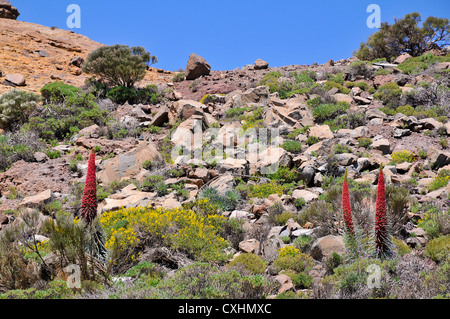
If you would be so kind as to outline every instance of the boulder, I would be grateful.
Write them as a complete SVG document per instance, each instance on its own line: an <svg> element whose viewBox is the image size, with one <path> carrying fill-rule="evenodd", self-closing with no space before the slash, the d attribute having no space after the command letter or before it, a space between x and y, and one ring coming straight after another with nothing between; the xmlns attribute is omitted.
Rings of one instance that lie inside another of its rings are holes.
<svg viewBox="0 0 450 319"><path fill-rule="evenodd" d="M69 65L73 65L79 68L81 68L83 63L85 62L83 61L85 61L83 57L79 56L76 56L74 57L70 60Z"/></svg>
<svg viewBox="0 0 450 319"><path fill-rule="evenodd" d="M429 159L430 163L434 169L437 169L446 165L450 164L450 153L448 152L442 151L437 149L433 147L428 148L427 157Z"/></svg>
<svg viewBox="0 0 450 319"><path fill-rule="evenodd" d="M267 69L269 67L269 63L265 61L261 60L263 59L259 59L255 61L254 68L256 70L260 70Z"/></svg>
<svg viewBox="0 0 450 319"><path fill-rule="evenodd" d="M180 100L173 103L170 108L168 115L169 124L174 125L178 120L184 121L190 119L193 115L204 116L203 109L203 104L192 100Z"/></svg>
<svg viewBox="0 0 450 319"><path fill-rule="evenodd" d="M334 253L343 254L345 248L343 238L342 236L335 236L329 235L331 236L322 237L316 240L312 246L310 255L316 260L321 261L329 257Z"/></svg>
<svg viewBox="0 0 450 319"><path fill-rule="evenodd" d="M26 85L26 81L25 77L21 74L12 74L6 76L6 81L11 83L16 86L24 86Z"/></svg>
<svg viewBox="0 0 450 319"><path fill-rule="evenodd" d="M324 125L320 126L315 126L310 128L309 131L309 136L313 136L319 138L320 140L327 139L332 139L334 136L328 125Z"/></svg>
<svg viewBox="0 0 450 319"><path fill-rule="evenodd" d="M208 64L204 58L194 53L192 53L189 58L186 69L185 73L186 77L186 80L194 80L204 75L209 75L211 71L211 67L210 64Z"/></svg>
<svg viewBox="0 0 450 319"><path fill-rule="evenodd" d="M407 60L413 57L411 55L407 53L404 53L402 54L396 58L393 62L395 64L401 64L405 62Z"/></svg>
<svg viewBox="0 0 450 319"><path fill-rule="evenodd" d="M280 285L280 287L278 291L278 294L280 294L287 291L294 290L294 286L292 281L290 277L288 275L284 274L280 274L276 276L275 279Z"/></svg>
<svg viewBox="0 0 450 319"><path fill-rule="evenodd" d="M44 206L52 202L55 198L53 193L51 189L47 189L47 190L33 196L26 197L19 205L19 208L25 207L30 208L42 209Z"/></svg>
<svg viewBox="0 0 450 319"><path fill-rule="evenodd" d="M260 243L258 240L254 239L248 239L250 240L246 240L239 243L239 249L246 253L255 253L259 251L259 247Z"/></svg>
<svg viewBox="0 0 450 319"><path fill-rule="evenodd" d="M391 147L390 143L388 139L380 139L375 141L374 141L372 145L372 149L381 151L384 154L389 154L391 151Z"/></svg>
<svg viewBox="0 0 450 319"><path fill-rule="evenodd" d="M98 179L105 184L109 184L112 182L131 178L135 176L140 172L145 161L149 160L155 163L162 161L162 158L156 148L152 143L145 141L141 141L137 147L130 151L103 162L99 167L101 170L98 175Z"/></svg>
<svg viewBox="0 0 450 319"><path fill-rule="evenodd" d="M4 0L0 0L0 18L16 20L20 14L17 8L11 5L10 1Z"/></svg>
<svg viewBox="0 0 450 319"><path fill-rule="evenodd" d="M308 203L318 198L318 195L306 190L294 190L291 196L295 199L302 198Z"/></svg>

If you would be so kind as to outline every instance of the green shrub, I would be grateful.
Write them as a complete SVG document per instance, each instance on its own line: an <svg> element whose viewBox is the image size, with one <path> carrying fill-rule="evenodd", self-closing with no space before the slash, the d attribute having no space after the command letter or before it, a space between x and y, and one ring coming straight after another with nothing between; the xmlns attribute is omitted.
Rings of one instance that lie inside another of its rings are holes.
<svg viewBox="0 0 450 319"><path fill-rule="evenodd" d="M426 255L433 259L434 261L439 262L450 259L450 235L446 235L448 236L444 236L431 240L425 247L425 251Z"/></svg>
<svg viewBox="0 0 450 319"><path fill-rule="evenodd" d="M339 83L332 81L326 81L324 85L324 89L327 91L331 90L333 88L337 88L339 92L339 93L348 94L350 93L350 90L347 88L343 87L343 85Z"/></svg>
<svg viewBox="0 0 450 319"><path fill-rule="evenodd" d="M294 168L292 169L289 168L284 166L280 166L276 172L272 174L268 175L268 178L275 181L285 184L287 183L291 183L295 182L299 180L299 174L298 170Z"/></svg>
<svg viewBox="0 0 450 319"><path fill-rule="evenodd" d="M294 203L294 205L295 205L297 209L299 209L303 208L306 204L306 202L304 198L297 198Z"/></svg>
<svg viewBox="0 0 450 319"><path fill-rule="evenodd" d="M285 140L281 146L281 148L282 148L288 152L293 153L298 153L301 151L302 147L301 143L297 141L293 140Z"/></svg>
<svg viewBox="0 0 450 319"><path fill-rule="evenodd" d="M222 194L215 188L210 187L206 187L198 196L198 200L208 200L208 203L213 203L219 210L224 211L233 211L238 203L241 197L239 192L235 190L229 190Z"/></svg>
<svg viewBox="0 0 450 319"><path fill-rule="evenodd" d="M14 89L0 96L0 128L6 130L10 130L16 125L21 125L26 122L31 114L34 110L41 99L40 96L33 93L22 91L16 90Z"/></svg>
<svg viewBox="0 0 450 319"><path fill-rule="evenodd" d="M318 137L314 136L309 136L306 142L306 144L310 146L316 144L320 142L320 139Z"/></svg>
<svg viewBox="0 0 450 319"><path fill-rule="evenodd" d="M339 102L335 104L321 104L314 108L313 111L313 116L318 123L322 123L326 121L327 120L331 120L342 114L346 114L349 108L350 107L348 103L344 102Z"/></svg>
<svg viewBox="0 0 450 319"><path fill-rule="evenodd" d="M90 52L83 66L83 72L96 75L106 80L116 86L133 87L136 82L138 82L144 78L146 73L148 63L153 64L157 62L157 58L153 56L142 47L129 47L125 45L114 45L112 46L104 46Z"/></svg>
<svg viewBox="0 0 450 319"><path fill-rule="evenodd" d="M31 132L17 132L15 133L9 133L5 135L0 135L0 172L9 169L12 164L19 160L30 161L34 160L34 153L41 150L45 147L37 135Z"/></svg>
<svg viewBox="0 0 450 319"><path fill-rule="evenodd" d="M119 86L117 86L109 90L106 96L114 102L118 104L124 104L125 102L129 102L129 104L134 104L135 101L137 97L137 92L134 88Z"/></svg>
<svg viewBox="0 0 450 319"><path fill-rule="evenodd" d="M46 152L46 155L51 159L56 159L60 157L61 157L61 152L59 151L50 150Z"/></svg>
<svg viewBox="0 0 450 319"><path fill-rule="evenodd" d="M333 147L333 152L336 154L352 153L353 151L351 147L347 145L337 144Z"/></svg>
<svg viewBox="0 0 450 319"><path fill-rule="evenodd" d="M398 107L396 111L399 113L401 113L407 116L412 116L414 113L415 109L410 105L406 105Z"/></svg>
<svg viewBox="0 0 450 319"><path fill-rule="evenodd" d="M314 241L314 239L310 236L306 235L302 235L295 239L293 243L295 247L299 249L300 251L304 253L306 252L308 248L310 248Z"/></svg>
<svg viewBox="0 0 450 319"><path fill-rule="evenodd" d="M253 185L250 185L250 192L248 196L250 198L254 197L261 198L266 198L272 194L277 194L282 197L282 187L273 182L270 183Z"/></svg>
<svg viewBox="0 0 450 319"><path fill-rule="evenodd" d="M274 261L275 266L279 271L284 270L289 270L294 271L298 273L301 273L305 271L309 271L312 267L314 265L313 260L310 256L301 252L297 249L291 246L287 246L279 251L279 255Z"/></svg>
<svg viewBox="0 0 450 319"><path fill-rule="evenodd" d="M413 152L405 150L400 150L402 151L399 151L392 153L392 161L397 164L400 164L406 162L411 163L415 161L417 159L416 158Z"/></svg>
<svg viewBox="0 0 450 319"><path fill-rule="evenodd" d="M374 98L383 102L383 104L389 107L390 108L397 108L400 98L402 94L402 91L396 82L391 82L382 86L378 89L377 93L374 94Z"/></svg>
<svg viewBox="0 0 450 319"><path fill-rule="evenodd" d="M366 91L369 87L367 83L365 82L347 82L346 84L347 88L351 88L356 87L360 88L362 90Z"/></svg>
<svg viewBox="0 0 450 319"><path fill-rule="evenodd" d="M448 210L444 210L441 206L435 203L431 203L425 205L422 209L424 212L423 218L418 221L418 226L424 229L429 239L437 238L442 235L446 235L450 234L450 213Z"/></svg>
<svg viewBox="0 0 450 319"><path fill-rule="evenodd" d="M178 73L172 78L172 80L174 83L179 82L181 82L185 80L185 74L182 72Z"/></svg>
<svg viewBox="0 0 450 319"><path fill-rule="evenodd" d="M294 219L297 217L293 213L285 211L280 214L276 214L273 218L276 224L278 225L285 226L289 219ZM290 241L290 237L288 242L289 243Z"/></svg>
<svg viewBox="0 0 450 319"><path fill-rule="evenodd" d="M372 139L368 138L358 138L358 143L360 147L369 148L372 144L373 143Z"/></svg>
<svg viewBox="0 0 450 319"><path fill-rule="evenodd" d="M450 179L450 170L444 169L442 170L441 170L435 178L428 186L429 191L433 191L444 187L447 186Z"/></svg>
<svg viewBox="0 0 450 319"><path fill-rule="evenodd" d="M243 253L245 254L241 254L231 261L228 265L229 267L233 267L238 265L242 265L242 266L253 274L263 274L265 271L266 267L266 263L258 256L254 254L248 253Z"/></svg>
<svg viewBox="0 0 450 319"><path fill-rule="evenodd" d="M412 248L410 247L401 240L397 239L398 238L393 237L393 242L396 247L396 250L397 252L401 257L405 255L410 253L412 250Z"/></svg>

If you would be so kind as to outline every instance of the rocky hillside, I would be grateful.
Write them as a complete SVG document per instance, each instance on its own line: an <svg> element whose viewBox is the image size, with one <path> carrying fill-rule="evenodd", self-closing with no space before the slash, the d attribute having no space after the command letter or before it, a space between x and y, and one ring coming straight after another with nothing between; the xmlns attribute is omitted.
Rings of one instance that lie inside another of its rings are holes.
<svg viewBox="0 0 450 319"><path fill-rule="evenodd" d="M68 137L58 137L55 128L49 140L30 119L26 130L5 131L3 156L12 156L16 145L30 144L30 154L6 164L0 176L0 230L25 228L41 247L30 245L20 260L27 267L19 283L0 272L0 297L7 298L19 294L12 289L32 289L28 297L35 298L38 291L57 293L66 298L79 297L81 293L56 289L59 281L68 277L61 269L62 252L50 244L57 240L49 226L42 226L48 218L61 224L64 213L78 214L90 151L96 150L98 213L106 238L106 247L118 255L111 256L108 281L98 274L84 285L80 296L96 298L178 297L178 284L185 298L370 298L375 297L408 298L448 297L450 293L449 260L450 234L450 153L448 149L450 97L450 56L446 51L434 50L421 57L401 56L391 63L384 61L363 62L353 58L312 65L296 65L274 68L264 61L228 71L216 71L202 57L191 55L185 73L173 73L151 68L139 87L157 84L156 100L147 104L123 103L97 96L94 103L110 117L101 123L81 127ZM59 80L81 89L87 77L79 67L89 52L101 45L75 33L0 18L1 94L14 88L38 93L45 84ZM375 201L380 165L386 179L386 201L392 238L392 256L386 260L372 258L369 239L359 248L356 259L349 251L342 213L343 172L348 171L353 217L362 238L371 238L375 216ZM367 287L367 267L374 264L382 269L381 286L374 290ZM202 289L194 285L200 273L215 290ZM231 289L222 283L228 280L243 289ZM45 105L39 105L35 115L44 116ZM48 269L52 269L59 275L51 276ZM53 116L57 124L64 119Z"/></svg>

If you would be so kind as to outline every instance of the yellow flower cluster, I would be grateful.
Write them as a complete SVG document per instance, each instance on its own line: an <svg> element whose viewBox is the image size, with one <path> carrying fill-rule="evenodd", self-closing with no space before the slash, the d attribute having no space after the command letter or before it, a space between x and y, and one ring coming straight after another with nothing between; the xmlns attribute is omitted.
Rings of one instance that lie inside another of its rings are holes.
<svg viewBox="0 0 450 319"><path fill-rule="evenodd" d="M411 163L415 161L416 159L416 158L413 152L405 150L400 150L402 151L395 152L391 155L392 157L392 161L397 164L400 164L406 162Z"/></svg>
<svg viewBox="0 0 450 319"><path fill-rule="evenodd" d="M101 216L100 221L107 234L106 248L110 249L117 247L124 249L135 246L139 241L140 236L152 235L160 238L168 245L175 249L182 249L192 254L201 260L220 260L223 256L222 249L226 248L228 244L220 235L221 227L225 221L224 216L214 215L203 217L190 210L183 208L171 209L140 207L108 212Z"/></svg>
<svg viewBox="0 0 450 319"><path fill-rule="evenodd" d="M270 182L272 183L260 184L251 187L251 192L248 197L250 198L254 197L261 198L266 198L271 195L273 194L277 194L282 197L283 191L282 186L278 185L274 182Z"/></svg>
<svg viewBox="0 0 450 319"><path fill-rule="evenodd" d="M285 247L280 249L279 252L279 257L283 257L290 256L294 257L301 254L301 251L298 249L292 246L285 246Z"/></svg>

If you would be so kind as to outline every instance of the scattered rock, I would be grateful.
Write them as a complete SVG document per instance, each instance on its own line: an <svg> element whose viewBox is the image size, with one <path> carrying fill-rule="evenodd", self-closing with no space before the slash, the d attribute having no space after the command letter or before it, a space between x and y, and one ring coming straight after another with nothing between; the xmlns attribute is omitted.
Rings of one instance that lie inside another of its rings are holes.
<svg viewBox="0 0 450 319"><path fill-rule="evenodd" d="M259 59L255 61L254 68L256 70L263 70L268 68L269 67L269 63L260 59Z"/></svg>
<svg viewBox="0 0 450 319"><path fill-rule="evenodd" d="M200 76L209 75L211 71L211 67L210 64L208 64L204 58L194 53L190 55L185 72L186 80L194 80L200 77Z"/></svg>
<svg viewBox="0 0 450 319"><path fill-rule="evenodd" d="M329 235L331 236L322 237L316 240L312 246L311 251L311 256L315 259L321 261L325 258L325 259L331 256L335 252L341 255L344 253L344 244L343 237L339 236L333 236Z"/></svg>
<svg viewBox="0 0 450 319"><path fill-rule="evenodd" d="M26 81L25 77L21 74L13 74L9 75L6 75L5 79L9 82L16 86L24 86L26 85Z"/></svg>

